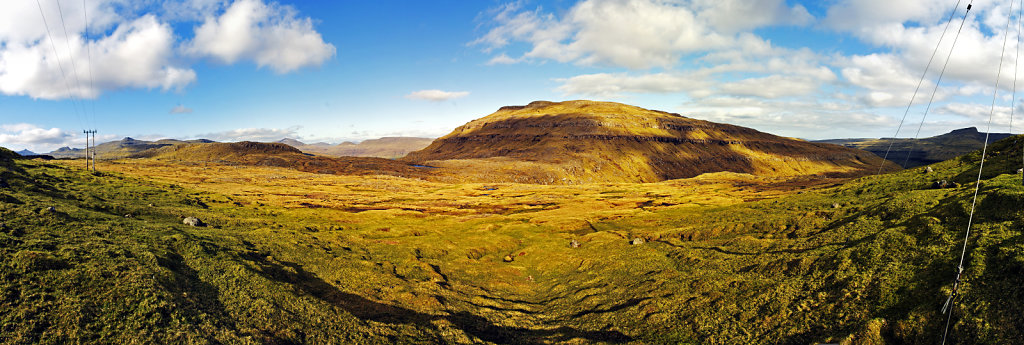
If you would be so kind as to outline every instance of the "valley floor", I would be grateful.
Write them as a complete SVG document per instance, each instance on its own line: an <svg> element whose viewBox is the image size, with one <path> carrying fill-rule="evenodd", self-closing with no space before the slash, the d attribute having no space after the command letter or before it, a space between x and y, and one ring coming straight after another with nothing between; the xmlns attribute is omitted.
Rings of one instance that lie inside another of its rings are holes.
<svg viewBox="0 0 1024 345"><path fill-rule="evenodd" d="M660 183L551 186L516 184L450 184L384 176L335 176L268 167L170 164L139 158L105 163L100 174L84 173L77 162L12 161L3 164L0 212L0 343L501 343L708 343L936 343L946 319L938 310L949 291L973 188L929 189L933 179L960 180L971 165L956 161L940 163L931 175L918 170L854 180L768 180L728 172ZM1016 176L995 174L985 180L963 288L953 319L955 343L991 343L1024 337L1024 281L1023 190ZM207 226L192 227L181 224L184 217L199 217Z"/></svg>

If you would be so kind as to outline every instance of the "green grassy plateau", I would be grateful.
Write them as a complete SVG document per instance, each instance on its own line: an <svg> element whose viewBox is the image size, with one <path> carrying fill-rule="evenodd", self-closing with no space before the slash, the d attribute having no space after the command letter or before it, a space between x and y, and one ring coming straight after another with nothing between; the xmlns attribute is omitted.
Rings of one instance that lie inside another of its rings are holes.
<svg viewBox="0 0 1024 345"><path fill-rule="evenodd" d="M802 181L720 173L658 183L565 185L444 183L392 176L338 176L271 166L233 166L136 159L101 164L102 173L85 172L81 161L49 162L17 159L6 150L0 155L0 344L122 343L127 344L243 344L538 343L853 344L936 344L947 318L939 311L951 287L977 172L978 153L923 168L851 180ZM1015 343L1024 338L1024 188L1017 172L1022 156L1018 137L994 143L986 166L961 291L952 316L951 344ZM959 188L931 189L936 179L962 183ZM208 225L194 228L181 223L188 216L198 217Z"/></svg>

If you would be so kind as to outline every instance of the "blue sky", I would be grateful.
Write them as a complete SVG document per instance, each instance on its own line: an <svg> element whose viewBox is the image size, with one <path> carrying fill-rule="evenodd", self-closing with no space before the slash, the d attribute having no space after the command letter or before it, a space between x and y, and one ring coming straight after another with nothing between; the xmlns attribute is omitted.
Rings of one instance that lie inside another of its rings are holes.
<svg viewBox="0 0 1024 345"><path fill-rule="evenodd" d="M470 120L487 115L502 106L541 100L595 99L622 102L713 121L737 124L781 135L813 139L893 136L956 2L856 0L808 1L762 0L341 1L201 0L164 1L84 0L18 1L0 3L0 146L46 152L62 146L84 147L82 128L97 128L101 142L124 137L275 141L285 137L336 143L388 136L439 136ZM986 126L1008 14L1018 12L1017 4L977 2L969 15L921 133L922 137L968 126ZM1013 16L992 131L1010 132L1011 92L1016 66L1017 18ZM900 136L914 136L963 12L962 3L917 98Z"/></svg>

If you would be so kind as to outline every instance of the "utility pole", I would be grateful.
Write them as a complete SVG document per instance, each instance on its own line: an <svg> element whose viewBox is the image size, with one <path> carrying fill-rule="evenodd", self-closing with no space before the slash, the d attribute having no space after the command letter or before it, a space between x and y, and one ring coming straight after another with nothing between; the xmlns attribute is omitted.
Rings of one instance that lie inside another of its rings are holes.
<svg viewBox="0 0 1024 345"><path fill-rule="evenodd" d="M93 142L93 151L92 158L93 168L93 172L96 172L96 158L97 150L96 148L97 144L96 140L95 135L97 131L94 129L92 130Z"/></svg>
<svg viewBox="0 0 1024 345"><path fill-rule="evenodd" d="M86 143L85 154L86 170L88 171L90 167L89 158L90 158L89 154L90 150L90 135L88 130L83 130L83 133L86 134Z"/></svg>
<svg viewBox="0 0 1024 345"><path fill-rule="evenodd" d="M94 173L96 170L95 151L95 145L96 143L95 138L96 130L83 130L83 133L85 133L87 138L87 143L85 155L86 155L86 163L87 171L90 170L90 158L92 161L91 169ZM92 137L92 146L90 146L89 139L90 134Z"/></svg>

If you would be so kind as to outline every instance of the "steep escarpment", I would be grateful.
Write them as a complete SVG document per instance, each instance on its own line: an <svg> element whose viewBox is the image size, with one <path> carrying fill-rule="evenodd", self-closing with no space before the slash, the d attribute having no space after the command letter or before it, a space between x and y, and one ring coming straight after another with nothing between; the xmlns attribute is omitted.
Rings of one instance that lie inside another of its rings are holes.
<svg viewBox="0 0 1024 345"><path fill-rule="evenodd" d="M676 114L650 110L618 103L587 101L548 102L538 101L525 106L504 107L492 114L465 124L422 150L410 153L404 160L421 164L459 169L464 180L545 183L648 182L691 177L706 173L727 171L767 176L800 176L807 175L854 176L877 170L883 160L873 154L860 150L781 137L743 127L688 118Z"/></svg>

